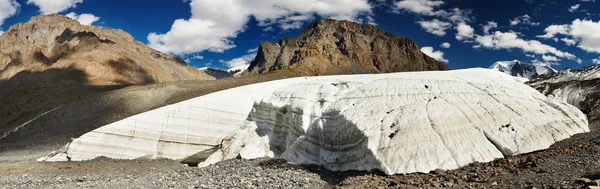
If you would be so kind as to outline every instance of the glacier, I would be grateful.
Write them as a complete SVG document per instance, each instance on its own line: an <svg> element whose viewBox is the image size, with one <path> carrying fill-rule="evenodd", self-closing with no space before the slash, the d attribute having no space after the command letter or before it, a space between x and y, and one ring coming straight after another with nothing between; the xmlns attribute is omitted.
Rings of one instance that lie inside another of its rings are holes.
<svg viewBox="0 0 600 189"><path fill-rule="evenodd" d="M550 99L510 75L487 69L478 68L462 70L360 75L305 77L287 79L249 85L213 93L139 114L99 128L83 135L38 161L81 161L103 156L116 159L165 158L177 160L183 163L205 166L219 161L240 157L248 159L263 157L282 157L291 163L317 165L333 171L356 170L379 170L389 174L427 172L437 169L455 169L473 162L486 162L499 158L545 149L554 143L576 134L589 131L587 118L580 110L564 102Z"/></svg>

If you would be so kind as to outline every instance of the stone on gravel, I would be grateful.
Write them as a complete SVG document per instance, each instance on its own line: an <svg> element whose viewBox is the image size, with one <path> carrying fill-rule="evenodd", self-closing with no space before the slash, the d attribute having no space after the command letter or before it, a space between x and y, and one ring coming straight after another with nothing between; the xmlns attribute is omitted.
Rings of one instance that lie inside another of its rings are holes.
<svg viewBox="0 0 600 189"><path fill-rule="evenodd" d="M578 183L581 183L586 184L592 182L592 180L587 178L580 178L576 179L577 184Z"/></svg>

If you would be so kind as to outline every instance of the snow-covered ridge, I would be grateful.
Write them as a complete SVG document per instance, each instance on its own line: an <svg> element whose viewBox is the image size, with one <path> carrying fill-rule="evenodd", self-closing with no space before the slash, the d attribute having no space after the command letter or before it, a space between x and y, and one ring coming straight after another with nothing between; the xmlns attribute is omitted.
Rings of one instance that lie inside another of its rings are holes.
<svg viewBox="0 0 600 189"><path fill-rule="evenodd" d="M101 156L120 159L149 158L166 158L180 160L185 163L205 165L223 160L237 157L250 158L279 156L293 163L319 165L331 170L367 170L378 169L390 174L417 172L426 172L437 169L454 169L476 161L485 162L498 158L544 149L555 142L569 137L575 134L589 131L586 116L576 108L567 104L549 99L511 76L487 69L469 69L455 71L309 77L287 79L245 86L214 93L140 114L100 128L75 139L61 150L41 159L47 161L86 160Z"/></svg>
<svg viewBox="0 0 600 189"><path fill-rule="evenodd" d="M564 69L557 73L552 75L551 77L547 77L538 79L531 81L534 83L556 83L570 81L583 81L596 79L600 78L600 66L594 65L596 66L591 66L585 67L579 70L574 70L570 68Z"/></svg>
<svg viewBox="0 0 600 189"><path fill-rule="evenodd" d="M558 72L552 68L548 65L544 64L529 64L523 63L517 60L512 61L498 61L488 68L490 69L499 71L518 78L522 78L523 81L528 81L533 79L541 75L548 74L553 74Z"/></svg>

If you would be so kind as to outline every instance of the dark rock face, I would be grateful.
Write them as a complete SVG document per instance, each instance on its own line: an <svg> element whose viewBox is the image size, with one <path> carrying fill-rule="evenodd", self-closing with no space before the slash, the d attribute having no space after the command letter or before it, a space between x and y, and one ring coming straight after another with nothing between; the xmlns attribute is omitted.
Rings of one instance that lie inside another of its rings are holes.
<svg viewBox="0 0 600 189"><path fill-rule="evenodd" d="M242 75L253 75L281 70L285 70L308 75L354 74L375 73L382 73L412 71L449 70L445 64L434 59L422 53L416 43L409 39L388 33L371 25L364 25L346 21L326 20L320 20L308 27L296 39L284 38L279 43L267 42L261 44L256 58Z"/></svg>
<svg viewBox="0 0 600 189"><path fill-rule="evenodd" d="M561 100L577 107L588 116L589 124L591 130L600 130L600 78L598 75L600 72L600 66L590 66L578 70L566 69L552 75L544 75L526 84L528 84L548 97Z"/></svg>

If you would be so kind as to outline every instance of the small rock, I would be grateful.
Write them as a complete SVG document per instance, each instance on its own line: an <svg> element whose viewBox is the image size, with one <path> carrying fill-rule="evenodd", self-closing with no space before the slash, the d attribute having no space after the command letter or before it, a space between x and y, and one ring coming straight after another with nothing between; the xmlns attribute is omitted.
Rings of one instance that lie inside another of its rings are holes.
<svg viewBox="0 0 600 189"><path fill-rule="evenodd" d="M491 186L497 186L499 184L497 182L493 182L492 181Z"/></svg>
<svg viewBox="0 0 600 189"><path fill-rule="evenodd" d="M593 180L586 178L578 178L577 180L576 178L576 183L581 183L586 184L591 182Z"/></svg>
<svg viewBox="0 0 600 189"><path fill-rule="evenodd" d="M450 187L450 189L453 185L453 183L449 182L445 182L441 184L443 185L442 186L446 187Z"/></svg>

